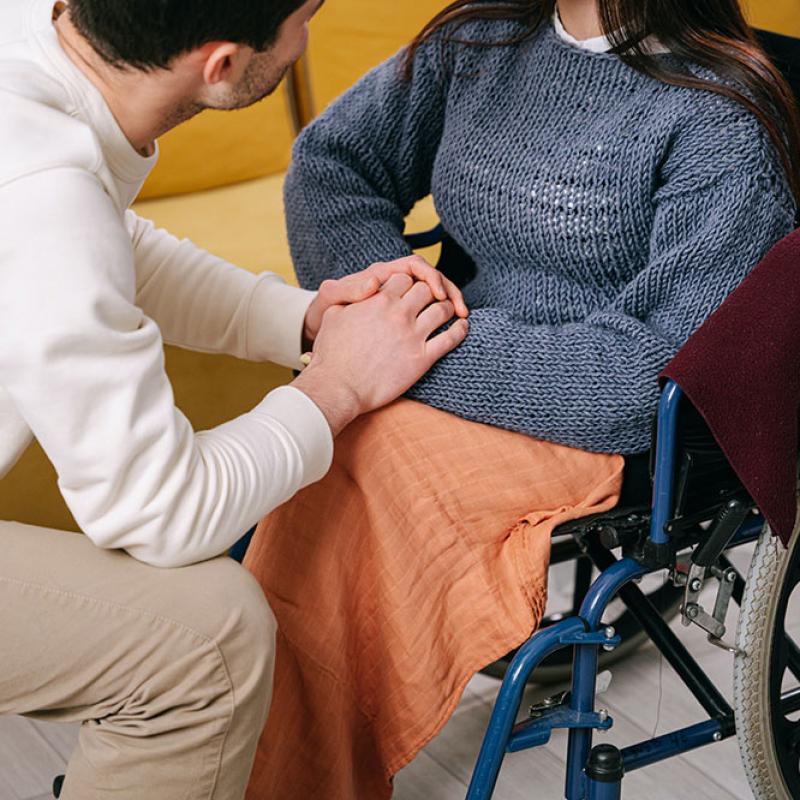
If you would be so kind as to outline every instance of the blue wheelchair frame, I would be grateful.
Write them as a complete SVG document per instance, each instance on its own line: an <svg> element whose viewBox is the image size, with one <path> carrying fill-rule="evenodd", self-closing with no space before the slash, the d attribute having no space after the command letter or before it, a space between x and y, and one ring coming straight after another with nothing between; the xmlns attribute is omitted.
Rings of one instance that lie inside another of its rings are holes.
<svg viewBox="0 0 800 800"><path fill-rule="evenodd" d="M708 720L623 748L619 754L626 773L736 734L733 710L634 582L650 572L664 569L662 565L653 570L631 557L617 558L599 543L588 553L602 572L590 588L577 614L536 632L515 654L503 680L468 789L467 800L487 800L491 798L505 754L529 749L547 743L553 729L569 729L565 796L567 800L611 800L620 796L622 778L596 781L586 776L586 768L592 746L593 730L608 730L614 722L605 712L594 711L599 648L614 649L621 639L601 621L610 601L619 593L654 642L710 716ZM679 411L683 393L674 381L668 383L661 395L657 420L657 436L649 543L655 549L670 545L668 525L673 513ZM571 692L566 700L540 711L536 716L515 724L528 679L543 659L560 648L574 646ZM728 547L755 540L761 532L763 518L752 515L741 524ZM737 574L736 600L740 601L744 580Z"/></svg>

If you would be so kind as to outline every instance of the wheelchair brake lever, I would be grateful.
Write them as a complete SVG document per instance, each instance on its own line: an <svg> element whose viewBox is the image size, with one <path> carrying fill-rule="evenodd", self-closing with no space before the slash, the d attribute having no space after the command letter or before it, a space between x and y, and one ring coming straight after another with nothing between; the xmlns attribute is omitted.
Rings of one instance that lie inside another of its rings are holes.
<svg viewBox="0 0 800 800"><path fill-rule="evenodd" d="M685 577L684 601L681 607L682 624L687 627L694 623L707 632L709 643L731 652L738 653L736 648L723 641L726 630L725 621L735 582L736 574L734 569L723 571L716 566L718 559L733 537L748 513L748 506L738 499L734 499L726 503L715 519L708 538L696 548L691 557L688 573ZM713 613L709 615L700 602L700 595L709 572L719 580L719 587Z"/></svg>
<svg viewBox="0 0 800 800"><path fill-rule="evenodd" d="M683 626L695 624L706 631L709 643L734 654L741 653L739 649L723 640L726 630L725 621L735 585L736 573L734 569L722 570L712 567L710 571L705 567L692 563L690 568L687 580L684 601L681 608ZM708 570L719 580L719 587L714 607L713 614L708 614L698 600Z"/></svg>
<svg viewBox="0 0 800 800"><path fill-rule="evenodd" d="M749 513L749 507L739 499L732 499L726 503L717 516L706 540L696 548L691 557L692 564L709 569L713 567Z"/></svg>

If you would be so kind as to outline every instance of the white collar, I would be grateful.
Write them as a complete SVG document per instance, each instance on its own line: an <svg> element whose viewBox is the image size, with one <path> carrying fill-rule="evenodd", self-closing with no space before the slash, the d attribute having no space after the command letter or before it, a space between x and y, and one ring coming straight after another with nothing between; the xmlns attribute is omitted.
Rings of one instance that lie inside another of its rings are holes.
<svg viewBox="0 0 800 800"><path fill-rule="evenodd" d="M612 48L612 44L605 35L579 40L572 36L564 27L556 7L553 17L553 23L556 33L561 40L573 46L595 53L608 53ZM644 41L643 48L647 54L665 54L670 51L655 37L651 36Z"/></svg>
<svg viewBox="0 0 800 800"><path fill-rule="evenodd" d="M563 41L574 46L596 53L604 53L609 51L612 46L607 37L603 35L582 40L577 39L567 32L563 25L557 7L553 16L553 23L557 34Z"/></svg>

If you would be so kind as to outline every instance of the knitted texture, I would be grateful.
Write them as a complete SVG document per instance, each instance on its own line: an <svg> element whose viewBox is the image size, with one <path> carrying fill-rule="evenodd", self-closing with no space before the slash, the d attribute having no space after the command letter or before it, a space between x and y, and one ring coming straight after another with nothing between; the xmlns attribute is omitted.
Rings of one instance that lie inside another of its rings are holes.
<svg viewBox="0 0 800 800"><path fill-rule="evenodd" d="M469 337L410 390L409 396L463 417L584 449L605 452L637 452L649 448L651 417L658 400L657 374L680 347L793 224L794 202L766 132L743 106L710 92L669 86L638 73L613 55L592 53L564 42L548 24L525 42L497 47L470 47L433 39L417 53L411 82L402 78L399 55L375 69L313 122L297 140L286 186L288 232L299 280L305 288L408 253L403 237L404 217L416 201L431 192L444 227L477 263L477 275L464 291L471 310ZM502 41L519 33L518 23L487 21L473 23L458 36L476 41Z"/></svg>

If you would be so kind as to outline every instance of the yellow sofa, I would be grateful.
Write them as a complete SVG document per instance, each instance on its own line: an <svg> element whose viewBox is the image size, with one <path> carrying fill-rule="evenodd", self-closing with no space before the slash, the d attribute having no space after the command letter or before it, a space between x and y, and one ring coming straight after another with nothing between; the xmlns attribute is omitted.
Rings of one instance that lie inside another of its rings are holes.
<svg viewBox="0 0 800 800"><path fill-rule="evenodd" d="M743 5L748 16L748 20L754 27L789 36L800 38L800 2L796 0L745 0Z"/></svg>
<svg viewBox="0 0 800 800"><path fill-rule="evenodd" d="M311 23L309 46L306 56L298 65L299 87L310 92L310 97L301 91L301 120L304 124L353 84L359 77L397 51L414 37L432 17L448 4L443 0L406 0L400 3L381 3L374 0L340 0L325 4Z"/></svg>

